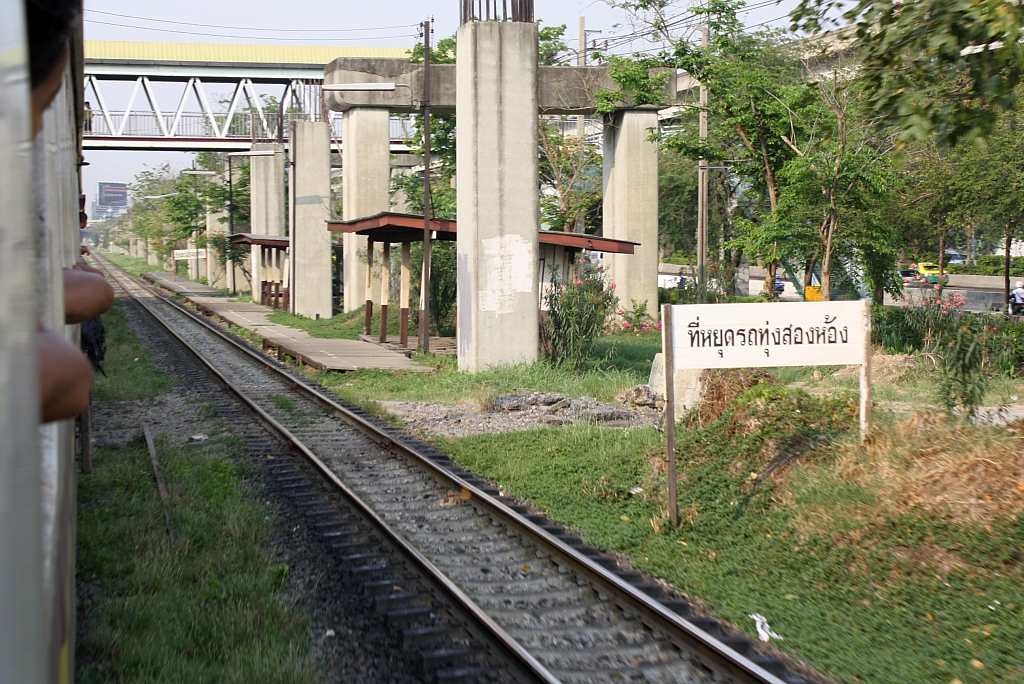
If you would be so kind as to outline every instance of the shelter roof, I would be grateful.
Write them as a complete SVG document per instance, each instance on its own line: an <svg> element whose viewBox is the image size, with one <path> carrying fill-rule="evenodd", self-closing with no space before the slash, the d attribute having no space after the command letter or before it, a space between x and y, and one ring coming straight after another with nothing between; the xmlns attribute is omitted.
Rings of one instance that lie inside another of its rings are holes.
<svg viewBox="0 0 1024 684"><path fill-rule="evenodd" d="M280 249L287 249L290 245L290 239L286 236L241 233L229 235L229 241L233 244L247 244L274 247Z"/></svg>
<svg viewBox="0 0 1024 684"><path fill-rule="evenodd" d="M366 236L374 242L414 242L423 240L423 216L390 212L383 212L372 216L348 221L327 221L330 232L353 233ZM640 243L585 234L539 230L539 244L559 245L574 250L592 250L612 253L633 254L635 247ZM453 219L431 219L432 230L436 231L436 239L445 240L456 240L457 224Z"/></svg>
<svg viewBox="0 0 1024 684"><path fill-rule="evenodd" d="M83 42L86 62L97 60L114 61L221 64L263 64L316 65L321 67L340 57L363 58L403 58L408 56L408 48L400 48L308 45L304 46L239 44L139 42L129 41L104 41L88 40Z"/></svg>

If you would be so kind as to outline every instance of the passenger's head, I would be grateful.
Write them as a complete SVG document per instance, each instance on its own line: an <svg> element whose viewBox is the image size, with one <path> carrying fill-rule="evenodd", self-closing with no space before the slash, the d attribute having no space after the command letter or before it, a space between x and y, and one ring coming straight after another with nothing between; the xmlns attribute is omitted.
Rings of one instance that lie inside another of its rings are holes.
<svg viewBox="0 0 1024 684"><path fill-rule="evenodd" d="M1024 281L1017 281L1015 287L1019 289L1020 288L1024 288Z"/></svg>
<svg viewBox="0 0 1024 684"><path fill-rule="evenodd" d="M33 137L42 130L42 114L52 102L61 87L63 74L69 51L69 40L82 13L82 0L25 0L25 10L29 44Z"/></svg>

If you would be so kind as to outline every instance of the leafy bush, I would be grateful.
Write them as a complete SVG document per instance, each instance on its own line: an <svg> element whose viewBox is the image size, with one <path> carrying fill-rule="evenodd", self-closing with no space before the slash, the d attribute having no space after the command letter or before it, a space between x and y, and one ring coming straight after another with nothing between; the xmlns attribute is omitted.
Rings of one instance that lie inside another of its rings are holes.
<svg viewBox="0 0 1024 684"><path fill-rule="evenodd" d="M635 300L631 300L632 307L630 310L620 309L615 313L623 319L620 324L621 331L647 331L653 328L661 331L661 325L660 321L656 321L647 311L647 300L639 303Z"/></svg>
<svg viewBox="0 0 1024 684"><path fill-rule="evenodd" d="M546 355L555 365L564 365L576 370L589 358L595 343L603 333L608 316L615 310L618 301L601 268L586 271L581 267L577 279L564 284L559 282L556 274L551 288L544 297L547 308L547 318L541 326L541 343Z"/></svg>
<svg viewBox="0 0 1024 684"><path fill-rule="evenodd" d="M958 413L967 418L973 417L982 403L991 378L996 375L1015 378L1024 362L1024 325L1000 317L962 312L963 297L958 294L943 295L940 291L925 290L921 301L899 307L883 307L873 312L873 341L880 344L890 353L911 353L922 350L936 361L938 372L938 388L941 401L950 413Z"/></svg>
<svg viewBox="0 0 1024 684"><path fill-rule="evenodd" d="M965 418L972 418L982 404L987 391L990 375L986 370L987 351L993 332L989 325L978 326L976 321L968 319L953 332L942 335L936 346L936 355L940 361L938 386L943 404L950 413L960 412Z"/></svg>
<svg viewBox="0 0 1024 684"><path fill-rule="evenodd" d="M696 286L681 288L659 288L659 304L671 304L675 305L700 303ZM718 291L707 289L705 299L706 303L754 303L766 301L763 297L755 296L726 295Z"/></svg>
<svg viewBox="0 0 1024 684"><path fill-rule="evenodd" d="M873 307L872 316L872 340L874 344L881 345L887 353L898 354L910 354L922 350L924 346L924 335L908 321L907 308L895 306Z"/></svg>

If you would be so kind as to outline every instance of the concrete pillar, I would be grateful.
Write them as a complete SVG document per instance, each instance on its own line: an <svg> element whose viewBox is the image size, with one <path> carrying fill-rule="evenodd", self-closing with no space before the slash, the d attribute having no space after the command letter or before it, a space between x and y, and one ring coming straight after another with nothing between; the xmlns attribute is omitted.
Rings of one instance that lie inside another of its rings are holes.
<svg viewBox="0 0 1024 684"><path fill-rule="evenodd" d="M138 244L139 240L135 237L131 237L129 240L129 256L135 258L138 256Z"/></svg>
<svg viewBox="0 0 1024 684"><path fill-rule="evenodd" d="M149 265L155 266L159 266L159 258L156 250L152 247L151 245L147 251L148 256L147 260Z"/></svg>
<svg viewBox="0 0 1024 684"><path fill-rule="evenodd" d="M250 215L251 233L261 235L285 235L285 162L284 145L275 143L257 143L252 145L252 151L272 151L276 153L272 156L258 156L250 158L250 183L251 211ZM260 283L268 278L262 271L262 263L258 247L254 247L251 259L251 276L254 289L254 297L258 297Z"/></svg>
<svg viewBox="0 0 1024 684"><path fill-rule="evenodd" d="M365 108L352 108L343 114L343 174L342 203L344 220L352 220L373 215L390 210L390 114L387 109ZM351 312L364 304L365 258L359 255L366 251L367 237L346 233L343 237L343 269L344 311ZM379 287L373 301L379 301Z"/></svg>
<svg viewBox="0 0 1024 684"><path fill-rule="evenodd" d="M630 310L634 300L639 304L646 302L648 314L656 319L658 307L658 161L656 144L648 140L651 130L659 126L656 110L622 110L605 118L603 152L603 237L640 242L633 255L606 254L605 260L612 282L616 283L621 308Z"/></svg>
<svg viewBox="0 0 1024 684"><path fill-rule="evenodd" d="M536 276L539 218L538 176L537 27L534 23L502 22L470 22L459 27L457 37L456 93L458 138L457 152L458 234L458 364L461 371L477 372L492 366L534 361L538 355L538 288Z"/></svg>
<svg viewBox="0 0 1024 684"><path fill-rule="evenodd" d="M194 282L197 282L200 276L199 259L187 259L187 269L188 279ZM186 248L191 250L196 248L196 244L194 238L189 238L187 242Z"/></svg>
<svg viewBox="0 0 1024 684"><path fill-rule="evenodd" d="M291 305L293 313L311 318L332 316L331 273L332 246L326 222L330 217L331 180L330 171L330 130L327 122L296 122L292 137L292 184L293 192L291 196L292 228L291 252L292 256Z"/></svg>
<svg viewBox="0 0 1024 684"><path fill-rule="evenodd" d="M211 246L209 250L209 255L206 266L206 272L208 283L211 287L235 289L229 285L225 265L221 260L218 250ZM207 206L206 221L206 235L208 239L225 235L228 228L226 222L220 221L228 214L224 209ZM217 176L210 176L210 183L223 183L223 179Z"/></svg>
<svg viewBox="0 0 1024 684"><path fill-rule="evenodd" d="M423 162L422 157L409 154L397 154L392 156L392 167L390 173L390 177L392 181L401 176L409 175L415 166L421 166ZM390 210L399 213L409 213L410 210L404 190L400 190L391 195Z"/></svg>

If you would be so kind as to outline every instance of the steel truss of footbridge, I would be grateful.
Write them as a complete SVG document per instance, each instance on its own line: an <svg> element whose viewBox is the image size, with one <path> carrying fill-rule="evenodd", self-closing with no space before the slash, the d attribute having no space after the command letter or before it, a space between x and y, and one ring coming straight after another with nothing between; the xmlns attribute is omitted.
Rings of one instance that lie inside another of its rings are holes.
<svg viewBox="0 0 1024 684"><path fill-rule="evenodd" d="M92 106L83 135L84 150L227 151L248 150L255 142L287 142L292 121L331 121L333 150L339 153L343 144L341 114L327 111L322 102L323 66L336 56L349 55L357 49L309 47L293 48L274 46L115 43L87 42L85 54L85 99ZM391 118L391 150L396 154L410 151L404 141L413 136L412 121L407 117ZM177 92L177 108L164 111L157 100L157 83L164 96L170 83ZM211 106L211 94L231 92L225 108L220 101ZM358 51L369 56L397 50L374 48ZM268 107L260 94L273 94L278 104Z"/></svg>

